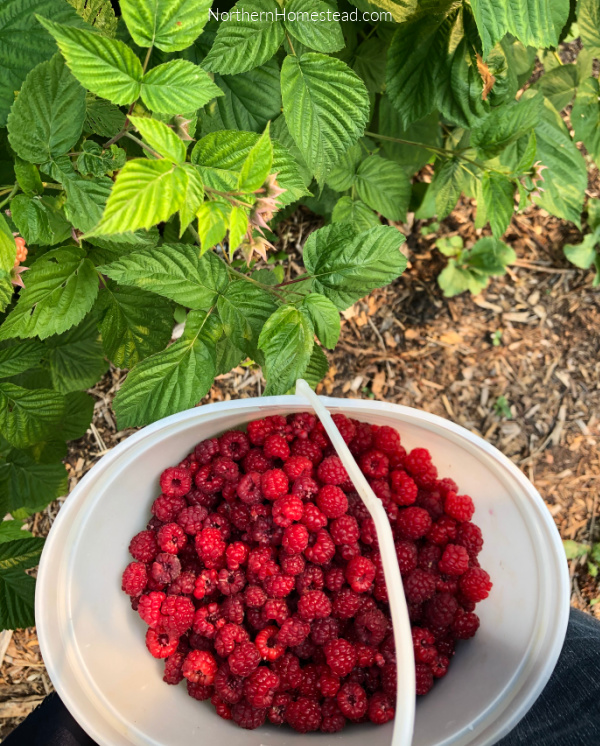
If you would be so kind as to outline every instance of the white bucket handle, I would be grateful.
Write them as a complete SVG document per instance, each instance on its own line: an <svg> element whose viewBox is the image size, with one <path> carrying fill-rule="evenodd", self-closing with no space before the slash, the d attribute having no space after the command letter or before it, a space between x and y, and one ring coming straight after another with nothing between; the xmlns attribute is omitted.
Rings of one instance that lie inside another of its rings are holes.
<svg viewBox="0 0 600 746"><path fill-rule="evenodd" d="M415 665L410 621L391 529L387 515L381 501L375 495L338 430L329 412L321 402L319 397L304 379L298 379L296 385L296 394L304 397L308 400L325 429L356 490L363 501L374 521L380 550L390 606L397 661L397 687L396 708L392 741L392 746L411 746L414 727L416 691Z"/></svg>

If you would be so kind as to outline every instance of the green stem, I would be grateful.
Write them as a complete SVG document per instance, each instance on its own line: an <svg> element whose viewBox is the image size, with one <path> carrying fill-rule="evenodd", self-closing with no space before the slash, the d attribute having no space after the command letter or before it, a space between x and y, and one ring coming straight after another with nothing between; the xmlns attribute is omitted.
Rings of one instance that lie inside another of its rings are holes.
<svg viewBox="0 0 600 746"><path fill-rule="evenodd" d="M289 280L278 284L276 287L283 287L291 285L312 279L310 275L306 275L308 276L292 279L294 280Z"/></svg>
<svg viewBox="0 0 600 746"><path fill-rule="evenodd" d="M288 32L286 30L286 37L290 48L293 55L296 56L296 55L290 36Z"/></svg>
<svg viewBox="0 0 600 746"><path fill-rule="evenodd" d="M0 204L0 209L10 202L20 188L17 182L13 186L3 190L0 194L4 194L8 193L8 196Z"/></svg>
<svg viewBox="0 0 600 746"><path fill-rule="evenodd" d="M463 161L471 164L484 171L495 172L508 177L508 174L488 166L480 162L463 155L460 151L450 150L435 146L426 145L426 144L383 135L377 133L366 131L364 134L373 138L411 146L419 147L437 154L441 157L448 158L457 158Z"/></svg>
<svg viewBox="0 0 600 746"><path fill-rule="evenodd" d="M125 132L124 135L129 139L135 142L139 145L150 154L159 159L162 159L162 156L156 151L152 148L146 144L140 139L134 135L129 132Z"/></svg>
<svg viewBox="0 0 600 746"><path fill-rule="evenodd" d="M554 49L553 54L561 67L563 64L562 60L556 50L555 51Z"/></svg>

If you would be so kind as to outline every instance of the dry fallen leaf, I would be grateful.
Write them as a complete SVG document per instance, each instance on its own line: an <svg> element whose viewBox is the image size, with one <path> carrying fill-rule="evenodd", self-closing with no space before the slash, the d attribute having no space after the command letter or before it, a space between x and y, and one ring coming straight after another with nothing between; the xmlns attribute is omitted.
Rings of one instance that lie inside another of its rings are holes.
<svg viewBox="0 0 600 746"><path fill-rule="evenodd" d="M477 68L483 81L482 100L486 101L495 83L496 79L492 74L487 64L483 60L480 54L476 54Z"/></svg>

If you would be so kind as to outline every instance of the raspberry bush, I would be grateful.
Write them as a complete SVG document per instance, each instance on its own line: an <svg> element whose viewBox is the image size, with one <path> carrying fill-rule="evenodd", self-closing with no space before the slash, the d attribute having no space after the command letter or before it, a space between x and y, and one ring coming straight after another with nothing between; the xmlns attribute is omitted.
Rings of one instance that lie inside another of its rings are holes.
<svg viewBox="0 0 600 746"><path fill-rule="evenodd" d="M21 520L66 492L65 442L82 436L91 422L94 400L84 392L100 379L110 363L130 371L113 404L120 427L139 426L196 404L210 389L214 377L247 360L263 368L267 394L285 394L300 375L316 385L328 370L324 348L335 348L340 329L339 313L374 289L395 280L406 267L399 228L409 210L421 218L448 216L462 193L477 199L477 226L489 225L492 234L472 247L440 246L451 259L439 280L446 294L479 290L515 258L501 239L513 212L533 201L560 217L580 224L586 184L586 165L573 140L583 142L591 158L600 162L598 83L591 65L600 52L598 0L547 0L412 1L376 0L241 0L236 4L206 0L4 0L0 9L0 512ZM41 543L4 522L0 531L0 628L32 624L33 580L22 571L36 562ZM305 241L302 273L292 279L284 256L270 252L276 223L302 202L325 217L325 225ZM567 257L580 267L598 266L598 205L593 201L584 213L591 232L581 245L567 247ZM276 441L245 482L247 504L261 489L265 463L282 455ZM555 45L578 34L584 45L576 64L558 65ZM198 459L203 487L219 490L236 471L224 461L218 473L206 474L204 459ZM298 440L293 456L311 459L316 443ZM329 518L317 506L304 520L309 530ZM280 526L291 546L303 542L302 529ZM572 103L573 138L558 113ZM434 166L432 183L412 179L428 163ZM386 446L368 468L385 474ZM419 480L397 489L409 506ZM545 70L532 86L524 86L538 60ZM298 489L304 498L314 486L306 475ZM174 322L185 323L182 335L172 343ZM282 476L270 474L273 500ZM327 554L328 548L318 543L310 551ZM384 700L373 706L379 714L387 710ZM193 684L194 696L202 697L202 684ZM341 523L338 535L354 531Z"/></svg>
<svg viewBox="0 0 600 746"><path fill-rule="evenodd" d="M246 432L232 431L200 443L177 467L167 468L160 477L161 494L153 502L151 523L133 538L129 548L133 561L123 570L122 589L146 626L146 648L155 659L164 660L164 682L175 686L185 679L189 695L198 699L210 699L218 715L250 730L269 722L288 725L302 733L317 731L333 733L354 722L386 723L395 716L396 660L386 585L372 520L347 476L326 435L313 416L302 413L250 422ZM336 414L336 423L383 503L391 525L411 618L417 694L424 696L449 669L456 645L476 635L480 622L474 608L489 595L493 584L477 558L483 544L480 529L471 521L476 504L449 479L440 479L428 451L422 447L406 452L395 429L361 423ZM287 494L273 498L272 482L259 480L257 493L248 504L247 478L261 456L269 461ZM201 472L197 456L212 474L220 470L224 456L237 460L240 470L216 490ZM299 470L298 456L291 456L295 443L308 441L317 447ZM371 473L383 455L395 464L393 472ZM414 505L406 506L406 479L417 485ZM198 511L198 491L205 496L205 504L190 522L190 511ZM306 520L316 510L323 521ZM314 481L315 490L306 491L306 479ZM176 498L165 494L165 488L178 493Z"/></svg>

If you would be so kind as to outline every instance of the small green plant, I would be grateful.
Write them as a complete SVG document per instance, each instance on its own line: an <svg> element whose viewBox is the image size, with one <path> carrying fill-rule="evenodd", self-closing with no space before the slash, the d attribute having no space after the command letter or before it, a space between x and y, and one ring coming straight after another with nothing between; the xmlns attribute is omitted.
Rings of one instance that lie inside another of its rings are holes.
<svg viewBox="0 0 600 746"><path fill-rule="evenodd" d="M570 540L563 540L563 545L567 559L572 560L587 556L587 570L591 577L597 578L600 571L600 542L591 545ZM590 603L599 602L596 599Z"/></svg>
<svg viewBox="0 0 600 746"><path fill-rule="evenodd" d="M499 329L494 331L491 335L492 343L494 347L496 347L501 346L502 342L502 330Z"/></svg>
<svg viewBox="0 0 600 746"><path fill-rule="evenodd" d="M516 259L516 255L513 249L498 239L491 237L483 238L478 241L469 249L463 249L463 239L459 236L454 236L450 238L441 238L436 241L436 246L440 252L449 258L448 264L438 277L438 283L446 297L452 297L468 290L474 295L478 294L487 287L491 277L502 275L506 272L506 267Z"/></svg>
<svg viewBox="0 0 600 746"><path fill-rule="evenodd" d="M507 419L512 419L512 414L509 403L504 395L498 397L494 403L494 411L499 417L503 417Z"/></svg>
<svg viewBox="0 0 600 746"><path fill-rule="evenodd" d="M595 271L593 282L593 286L596 287L600 285L600 200L596 199L590 199L587 208L587 221L590 232L585 234L581 243L574 245L566 245L564 248L565 255L570 262L576 266L583 269L589 269L593 267Z"/></svg>

